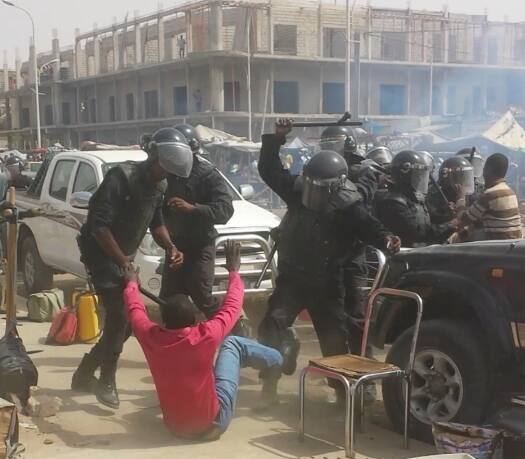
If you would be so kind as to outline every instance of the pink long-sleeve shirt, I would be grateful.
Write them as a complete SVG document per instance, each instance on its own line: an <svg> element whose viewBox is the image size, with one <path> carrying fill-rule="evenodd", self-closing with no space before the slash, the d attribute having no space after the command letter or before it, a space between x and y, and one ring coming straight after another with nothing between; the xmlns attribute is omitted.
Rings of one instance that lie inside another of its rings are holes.
<svg viewBox="0 0 525 459"><path fill-rule="evenodd" d="M220 310L213 318L192 327L174 330L164 328L151 321L148 317L136 283L129 282L124 292L124 300L132 329L143 350L155 383L165 424L174 433L185 435L197 435L208 430L218 414L219 406L215 388L214 367L215 352L225 337L229 334L240 315L243 303L244 289L243 283L238 273L232 272L229 277L229 287Z"/></svg>

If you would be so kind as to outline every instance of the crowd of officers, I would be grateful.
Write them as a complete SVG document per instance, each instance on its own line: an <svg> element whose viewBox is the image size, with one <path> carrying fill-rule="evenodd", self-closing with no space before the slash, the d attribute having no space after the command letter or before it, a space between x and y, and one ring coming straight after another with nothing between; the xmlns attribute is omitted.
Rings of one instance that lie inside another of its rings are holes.
<svg viewBox="0 0 525 459"><path fill-rule="evenodd" d="M434 167L431 155L423 152L403 151L394 156L386 147L376 147L364 155L358 147L352 130L344 125L325 128L320 141L320 151L307 162L301 175L294 175L282 165L279 152L292 128L291 120L282 119L276 124L275 133L263 135L258 169L262 179L288 206L281 224L278 241L278 274L275 289L269 300L268 310L258 330L258 341L281 351L284 365L260 372L264 388L257 408L262 410L277 403L277 384L281 374L294 374L300 344L292 325L299 313L305 309L309 312L324 356L360 352L362 304L358 297L359 278L366 277L365 246L371 246L392 254L403 248L445 242L458 233L457 203L462 200L472 201L483 187L482 159L474 150L462 151L442 163L436 180L431 179ZM87 222L82 229L80 239L82 257L107 313L105 329L101 339L83 359L73 377L72 389L94 392L101 403L117 409L119 402L115 379L118 358L130 333L122 301L123 273L129 266L148 227L155 240L167 253L162 276L161 298L178 294L187 295L206 317L213 317L219 306L212 296L215 264L215 224L226 224L233 214L232 197L222 176L210 162L201 157L198 139L192 126L182 125L175 128L161 128L142 145L150 157L142 163L130 163L111 169L91 200ZM344 398L342 387L333 384L338 399ZM98 380L93 377L99 366L101 371ZM233 332L242 334L242 326Z"/></svg>

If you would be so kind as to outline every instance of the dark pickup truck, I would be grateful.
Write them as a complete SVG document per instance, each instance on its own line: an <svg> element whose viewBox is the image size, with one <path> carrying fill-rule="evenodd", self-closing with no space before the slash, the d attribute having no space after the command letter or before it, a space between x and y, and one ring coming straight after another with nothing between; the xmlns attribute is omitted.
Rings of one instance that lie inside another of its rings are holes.
<svg viewBox="0 0 525 459"><path fill-rule="evenodd" d="M399 253L390 259L383 274L382 286L419 292L424 301L424 311L416 357L411 402L412 435L423 440L431 440L431 422L436 421L451 421L476 424L481 423L503 403L508 402L511 392L525 392L525 240L510 241L491 241L421 248ZM388 300L375 307L370 331L372 344L380 348L391 343L387 361L402 366L406 365L415 319L415 306L403 300ZM386 410L395 427L401 430L403 417L401 385L393 381L384 383L383 394Z"/></svg>

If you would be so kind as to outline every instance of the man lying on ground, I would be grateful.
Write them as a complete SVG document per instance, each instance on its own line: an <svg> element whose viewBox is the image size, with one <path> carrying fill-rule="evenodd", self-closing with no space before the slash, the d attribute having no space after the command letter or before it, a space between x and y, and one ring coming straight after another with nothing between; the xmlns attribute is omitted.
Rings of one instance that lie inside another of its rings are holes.
<svg viewBox="0 0 525 459"><path fill-rule="evenodd" d="M221 307L213 318L197 324L196 310L186 295L176 295L167 300L170 304L162 309L162 317L165 327L161 327L149 319L139 293L137 272L131 267L126 272L127 285L123 296L132 329L144 352L154 379L165 423L172 432L181 436L205 440L217 439L227 428L233 416L239 384L240 368L248 366L261 370L282 365L282 355L277 351L246 338L231 336L226 338L239 318L243 304L244 286L239 274L240 262L240 244L228 241L226 245L226 267L230 273L228 290ZM220 345L220 349L214 366L214 355Z"/></svg>

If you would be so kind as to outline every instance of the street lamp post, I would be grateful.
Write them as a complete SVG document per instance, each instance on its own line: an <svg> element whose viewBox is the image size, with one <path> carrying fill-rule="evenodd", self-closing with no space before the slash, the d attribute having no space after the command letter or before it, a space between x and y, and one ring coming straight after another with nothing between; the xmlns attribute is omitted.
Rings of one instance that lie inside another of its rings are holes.
<svg viewBox="0 0 525 459"><path fill-rule="evenodd" d="M33 65L34 63L35 95L36 114L37 132L37 147L41 149L41 129L40 114L39 91L39 80L37 59L36 46L36 41L35 24L32 16L29 11L15 4L8 0L2 0L2 4L13 7L25 13L29 18L31 22L32 28L32 35L34 59Z"/></svg>

